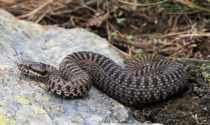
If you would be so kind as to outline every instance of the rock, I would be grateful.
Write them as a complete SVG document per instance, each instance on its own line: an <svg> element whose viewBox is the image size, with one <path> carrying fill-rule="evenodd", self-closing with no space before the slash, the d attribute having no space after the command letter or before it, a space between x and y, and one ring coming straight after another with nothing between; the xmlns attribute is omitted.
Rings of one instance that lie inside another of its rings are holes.
<svg viewBox="0 0 210 125"><path fill-rule="evenodd" d="M78 28L72 29L66 29L50 26L42 26L29 22L18 20L10 14L5 11L0 9L0 95L1 99L0 104L0 125L9 124L33 125L37 124L42 125L50 124L48 125L59 124L65 125L74 124L101 124L105 123L114 124L121 124L125 123L132 124L142 124L133 118L129 112L129 108L126 107L109 97L98 89L93 87L87 96L79 99L63 99L50 92L47 92L42 88L43 84L34 79L24 76L17 68L16 63L25 60L42 62L52 64L50 65L58 66L60 62L67 54L78 51L83 50L96 52L107 56L120 65L123 65L122 60L119 55L114 49L110 48L108 42L98 36L83 29Z"/></svg>

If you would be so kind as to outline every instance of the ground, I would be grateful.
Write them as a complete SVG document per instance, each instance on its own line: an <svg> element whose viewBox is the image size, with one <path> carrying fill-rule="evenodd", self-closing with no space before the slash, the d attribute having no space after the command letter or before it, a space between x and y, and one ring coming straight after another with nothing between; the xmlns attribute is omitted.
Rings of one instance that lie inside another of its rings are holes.
<svg viewBox="0 0 210 125"><path fill-rule="evenodd" d="M166 0L162 1L158 0L145 0L141 1L135 0L109 0L89 0L67 1L59 0L55 1L49 0L40 0L36 1L30 0L24 0L14 1L2 0L0 7L12 13L16 18L30 21L45 25L54 25L66 28L82 27L101 36L109 41L111 46L119 51L125 60L147 54L158 54L180 61L189 73L189 88L178 96L160 103L152 105L134 113L139 114L141 120L151 122L156 122L168 124L210 124L210 89L208 88L210 81L210 54L210 33L209 35L210 27L210 2L207 0L188 0L184 1L176 0L172 1Z"/></svg>

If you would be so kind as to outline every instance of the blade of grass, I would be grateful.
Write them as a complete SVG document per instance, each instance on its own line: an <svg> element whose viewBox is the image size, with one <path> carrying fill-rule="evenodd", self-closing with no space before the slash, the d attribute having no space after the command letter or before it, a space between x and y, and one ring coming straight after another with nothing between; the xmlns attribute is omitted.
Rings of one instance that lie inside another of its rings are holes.
<svg viewBox="0 0 210 125"><path fill-rule="evenodd" d="M133 3L121 0L118 2L122 3L136 6L155 6L162 3L169 1L167 0L166 0L154 3L138 4L140 3Z"/></svg>
<svg viewBox="0 0 210 125"><path fill-rule="evenodd" d="M202 28L201 26L200 32L203 30L210 21L210 17L205 23L206 24L202 25Z"/></svg>
<svg viewBox="0 0 210 125"><path fill-rule="evenodd" d="M205 8L195 4L196 3L193 3L187 0L186 1L178 0L176 1L179 2L191 8L195 8L195 9L207 12L210 12L210 9Z"/></svg>

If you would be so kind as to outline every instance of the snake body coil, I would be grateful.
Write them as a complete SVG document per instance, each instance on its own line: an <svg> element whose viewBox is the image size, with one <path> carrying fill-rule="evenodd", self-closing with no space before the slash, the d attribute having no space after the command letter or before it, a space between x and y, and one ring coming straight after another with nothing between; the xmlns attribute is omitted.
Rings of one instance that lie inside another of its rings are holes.
<svg viewBox="0 0 210 125"><path fill-rule="evenodd" d="M140 105L157 102L167 98L176 94L184 89L187 85L187 75L186 71L180 64L175 61L169 60L161 56L155 55L144 56L136 59L125 66L124 70L114 62L108 58L102 55L96 53L90 52L76 52L65 57L61 63L58 71L55 67L45 64L41 63L33 62L29 64L19 63L18 68L25 74L36 77L47 78L47 87L53 92L64 97L74 98L76 97L80 97L88 93L91 87L92 83L98 88L107 94L111 97L124 104L133 106Z"/></svg>

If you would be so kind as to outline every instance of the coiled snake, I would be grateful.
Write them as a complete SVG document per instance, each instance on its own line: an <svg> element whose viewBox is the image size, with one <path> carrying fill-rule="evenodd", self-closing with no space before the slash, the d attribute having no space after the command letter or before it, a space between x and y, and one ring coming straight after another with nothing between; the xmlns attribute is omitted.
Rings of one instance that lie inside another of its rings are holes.
<svg viewBox="0 0 210 125"><path fill-rule="evenodd" d="M158 55L154 55L142 56L127 64L124 69L117 65L115 62L104 56L96 53L83 51L70 54L64 58L62 62L60 63L59 70L54 67L47 64L37 62L33 62L29 64L19 63L17 65L19 69L25 74L36 77L43 78L47 79L47 84L48 89L55 93L64 97L73 98L80 97L87 94L91 88L92 84L107 94L111 97L124 104L133 106L140 105L157 102L167 98L176 94L184 89L188 84L187 79L187 73L185 69L178 63L176 61L170 60Z"/></svg>

